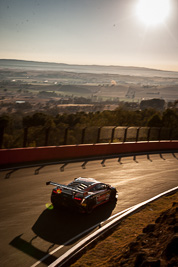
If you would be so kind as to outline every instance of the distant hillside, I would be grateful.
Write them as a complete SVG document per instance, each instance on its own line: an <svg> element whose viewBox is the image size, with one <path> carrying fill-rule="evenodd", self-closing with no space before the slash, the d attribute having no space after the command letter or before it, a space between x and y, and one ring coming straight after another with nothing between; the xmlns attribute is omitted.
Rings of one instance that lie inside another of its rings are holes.
<svg viewBox="0 0 178 267"><path fill-rule="evenodd" d="M92 65L73 65L61 63L40 62L32 61L17 60L5 59L0 59L0 68L16 69L25 70L41 70L48 71L46 70L53 71L62 71L80 73L95 73L99 74L103 73L114 74L127 75L134 76L155 77L155 76L160 77L170 77L178 78L178 72L166 71L152 69L146 68L134 67L118 66L114 66Z"/></svg>

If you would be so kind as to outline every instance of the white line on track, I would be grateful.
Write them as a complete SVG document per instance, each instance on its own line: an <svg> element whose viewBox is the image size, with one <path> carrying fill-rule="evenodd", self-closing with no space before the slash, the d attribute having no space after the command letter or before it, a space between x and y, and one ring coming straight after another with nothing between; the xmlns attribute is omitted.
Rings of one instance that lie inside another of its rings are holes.
<svg viewBox="0 0 178 267"><path fill-rule="evenodd" d="M108 218L100 223L97 224L88 229L87 229L81 233L69 240L62 245L59 246L55 249L46 255L38 261L31 266L31 267L35 267L36 266L42 262L55 253L61 249L65 246L71 243L75 240L79 238L83 235L86 234L91 231L97 227L98 227L105 222L111 219L113 219L113 218L122 214L134 207L134 206L131 207L126 209Z"/></svg>
<svg viewBox="0 0 178 267"><path fill-rule="evenodd" d="M121 212L124 214L121 214L110 222L97 230L88 237L85 238L75 245L55 261L51 264L48 266L51 267L61 266L66 263L67 259L70 259L71 255L75 254L75 251L79 251L84 247L88 244L86 243L92 242L92 240L95 240L98 234L101 234L105 232L110 227L116 223L118 223L118 221L131 214L131 213L153 201L165 195L173 192L178 190L178 186L177 186L158 195L148 200L133 206L133 208L129 208L126 212Z"/></svg>
<svg viewBox="0 0 178 267"><path fill-rule="evenodd" d="M102 226L100 225L109 220L115 219L112 221L118 220L121 216L122 218L121 214L122 215L126 216L125 215L129 214L129 211L134 210L135 210L140 207L145 205L163 196L168 193L178 189L178 187L175 187L154 197L148 200L135 205L120 212L99 223L84 231L66 242L62 245L59 246L55 249L42 258L31 266L31 267L35 267L46 259L65 246L71 243L75 240L79 238L83 235L86 234L91 231L97 227ZM56 261L60 261L58 260L62 258L61 257L56 260ZM71 249L69 251L64 254L68 254ZM51 264L50 266L56 266L52 264ZM115 217L119 217L118 218L114 219ZM79 243L83 242L84 241L80 241Z"/></svg>

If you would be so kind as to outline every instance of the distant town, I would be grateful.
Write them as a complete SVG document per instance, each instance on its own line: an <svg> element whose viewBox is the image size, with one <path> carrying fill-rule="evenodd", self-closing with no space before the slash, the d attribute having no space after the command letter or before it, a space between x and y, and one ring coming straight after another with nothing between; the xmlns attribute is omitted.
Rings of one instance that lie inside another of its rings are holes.
<svg viewBox="0 0 178 267"><path fill-rule="evenodd" d="M178 93L178 73L129 67L120 67L92 66L79 66L50 63L39 63L35 62L0 60L0 114L19 112L27 113L40 112L46 112L53 115L65 113L88 112L94 112L106 110L114 110L119 107L132 110L142 109L150 107L160 110L164 110L165 108L177 105Z"/></svg>

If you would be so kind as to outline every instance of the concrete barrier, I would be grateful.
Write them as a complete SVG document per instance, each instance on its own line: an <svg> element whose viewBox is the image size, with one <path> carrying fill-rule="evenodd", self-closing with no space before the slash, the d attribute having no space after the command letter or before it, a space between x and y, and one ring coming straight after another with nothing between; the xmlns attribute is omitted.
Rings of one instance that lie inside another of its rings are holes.
<svg viewBox="0 0 178 267"><path fill-rule="evenodd" d="M11 164L32 162L39 161L64 160L100 156L128 153L151 152L155 151L178 150L178 141L151 141L153 142L121 143L99 144L74 145L64 146L53 147L55 146L48 147L26 148L4 149L0 149L0 164L3 165Z"/></svg>

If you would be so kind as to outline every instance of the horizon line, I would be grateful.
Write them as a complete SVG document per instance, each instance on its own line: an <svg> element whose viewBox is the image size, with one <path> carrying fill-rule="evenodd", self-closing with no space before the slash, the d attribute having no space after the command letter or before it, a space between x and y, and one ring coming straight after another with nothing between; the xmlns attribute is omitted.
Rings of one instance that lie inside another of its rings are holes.
<svg viewBox="0 0 178 267"><path fill-rule="evenodd" d="M0 58L0 60L2 60L22 61L29 62L40 63L57 64L65 65L84 66L91 66L108 67L115 67L132 68L145 69L164 72L173 72L178 73L178 71L174 70L166 70L157 68L149 67L140 66L128 65L119 65L97 64L85 64L69 63L60 62L46 61L30 60L24 59L2 58Z"/></svg>

